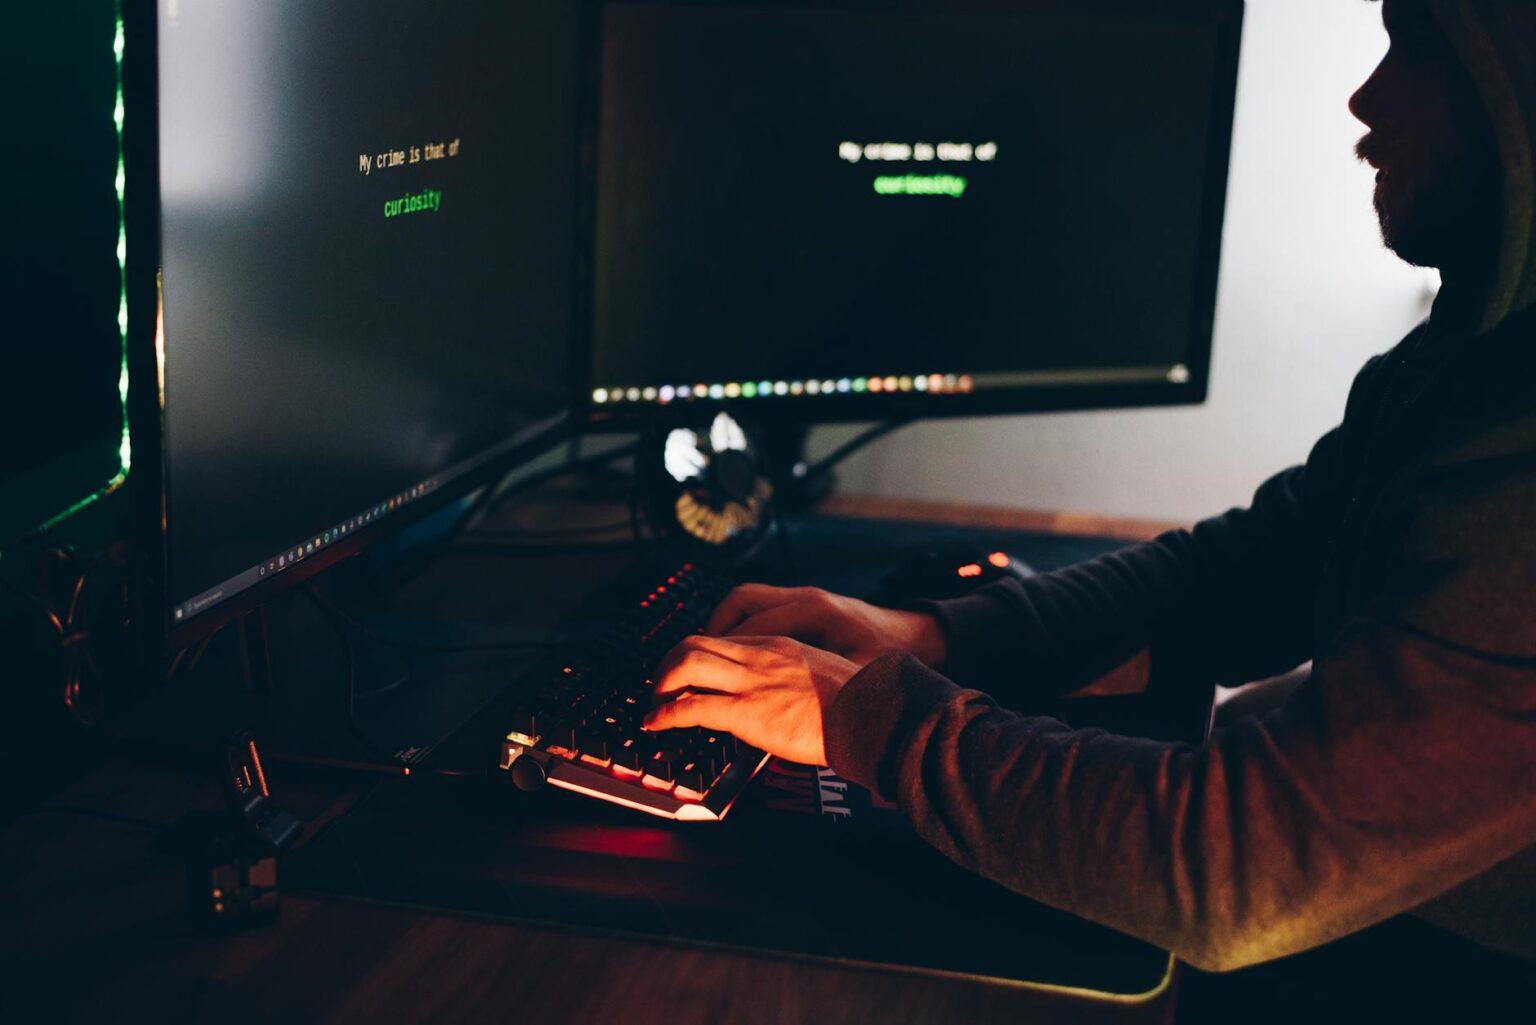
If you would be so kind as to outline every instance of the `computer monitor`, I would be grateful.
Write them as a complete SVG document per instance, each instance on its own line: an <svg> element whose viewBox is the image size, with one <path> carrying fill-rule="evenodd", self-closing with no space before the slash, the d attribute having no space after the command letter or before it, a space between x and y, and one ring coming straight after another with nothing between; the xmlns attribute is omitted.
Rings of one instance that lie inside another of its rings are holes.
<svg viewBox="0 0 1536 1025"><path fill-rule="evenodd" d="M1206 390L1234 98L1242 0L707 0L703 2L607 0L595 36L596 99L587 129L595 153L589 418L617 426L699 398L739 405L753 417L837 420L1199 402Z"/></svg>
<svg viewBox="0 0 1536 1025"><path fill-rule="evenodd" d="M136 491L158 549L144 570L145 614L170 647L178 647L545 448L569 418L577 127L577 11L565 0L232 0L218 4L129 0L125 35L129 310Z"/></svg>

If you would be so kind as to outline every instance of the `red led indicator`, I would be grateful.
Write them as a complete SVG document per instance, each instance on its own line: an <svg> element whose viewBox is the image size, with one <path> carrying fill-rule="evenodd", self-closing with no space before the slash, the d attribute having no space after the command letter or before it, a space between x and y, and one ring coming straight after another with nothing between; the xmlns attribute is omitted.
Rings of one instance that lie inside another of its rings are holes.
<svg viewBox="0 0 1536 1025"><path fill-rule="evenodd" d="M973 563L961 566L957 570L957 575L962 578L976 578L981 576L983 571L982 567L979 564Z"/></svg>
<svg viewBox="0 0 1536 1025"><path fill-rule="evenodd" d="M994 552L989 555L987 561L993 566L1004 570L1008 567L1010 560L1007 554L1002 552Z"/></svg>

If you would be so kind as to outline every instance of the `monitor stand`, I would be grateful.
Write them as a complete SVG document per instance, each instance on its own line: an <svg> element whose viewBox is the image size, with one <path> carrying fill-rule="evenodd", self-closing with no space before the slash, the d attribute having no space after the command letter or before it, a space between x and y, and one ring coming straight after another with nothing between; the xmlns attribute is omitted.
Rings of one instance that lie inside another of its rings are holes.
<svg viewBox="0 0 1536 1025"><path fill-rule="evenodd" d="M802 513L813 508L835 489L835 473L828 471L808 481L803 478L810 465L806 457L806 445L810 429L807 424L781 423L761 424L754 428L762 460L762 468L774 485L776 504L780 512L787 514Z"/></svg>

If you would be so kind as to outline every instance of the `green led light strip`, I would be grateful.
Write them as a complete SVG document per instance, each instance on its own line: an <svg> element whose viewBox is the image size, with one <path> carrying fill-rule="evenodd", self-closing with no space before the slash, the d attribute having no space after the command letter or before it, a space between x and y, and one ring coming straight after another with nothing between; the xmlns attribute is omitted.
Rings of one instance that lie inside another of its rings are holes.
<svg viewBox="0 0 1536 1025"><path fill-rule="evenodd" d="M127 408L128 386L126 270L126 234L124 201L125 183L123 141L124 111L122 67L125 42L121 0L115 6L113 50L115 59L115 98L113 117L116 131L117 157L115 178L118 218L116 254L119 274L119 303L117 316L120 350L118 389L121 413L121 427L118 470L109 481L100 488L47 520L17 542L22 543L48 531L88 507L100 501L120 488L127 479L131 462L131 448Z"/></svg>
<svg viewBox="0 0 1536 1025"><path fill-rule="evenodd" d="M124 116L123 79L124 28L121 8L122 0L118 0L116 6L114 45L116 84L114 113L117 147L117 165L115 179L119 228L116 252L119 272L119 304L117 321L119 329L120 356L118 389L122 418L119 452L119 471L107 488L114 489L126 479L131 463L131 447L128 416L128 358L127 337L128 315L126 292L126 223L124 197L125 183L123 135Z"/></svg>

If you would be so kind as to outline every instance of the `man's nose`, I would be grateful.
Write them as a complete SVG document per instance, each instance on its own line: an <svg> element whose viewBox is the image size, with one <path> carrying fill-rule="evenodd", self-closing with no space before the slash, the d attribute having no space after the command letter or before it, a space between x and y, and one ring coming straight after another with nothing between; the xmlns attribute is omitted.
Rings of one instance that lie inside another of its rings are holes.
<svg viewBox="0 0 1536 1025"><path fill-rule="evenodd" d="M1382 97L1384 72L1387 61L1383 61L1349 99L1348 107L1352 115L1369 128L1379 127L1383 119Z"/></svg>

